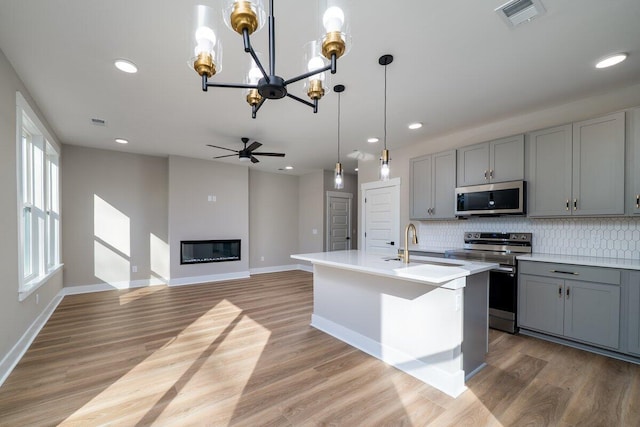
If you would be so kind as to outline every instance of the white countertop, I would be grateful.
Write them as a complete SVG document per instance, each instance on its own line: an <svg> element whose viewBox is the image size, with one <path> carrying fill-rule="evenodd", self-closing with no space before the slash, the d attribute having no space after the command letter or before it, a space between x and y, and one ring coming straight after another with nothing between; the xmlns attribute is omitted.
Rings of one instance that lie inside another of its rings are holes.
<svg viewBox="0 0 640 427"><path fill-rule="evenodd" d="M496 268L498 264L420 256L414 255L410 257L411 262L406 266L401 260L387 260L395 256L390 254L371 253L358 250L349 251L337 251L290 255L293 259L308 261L317 264L377 275L430 284L452 289L463 287L458 284L448 284L453 280Z"/></svg>
<svg viewBox="0 0 640 427"><path fill-rule="evenodd" d="M517 257L518 260L523 261L550 262L555 263L590 266L636 270L640 270L640 260L584 256L570 255L546 254L540 254L534 253L529 255L521 255Z"/></svg>

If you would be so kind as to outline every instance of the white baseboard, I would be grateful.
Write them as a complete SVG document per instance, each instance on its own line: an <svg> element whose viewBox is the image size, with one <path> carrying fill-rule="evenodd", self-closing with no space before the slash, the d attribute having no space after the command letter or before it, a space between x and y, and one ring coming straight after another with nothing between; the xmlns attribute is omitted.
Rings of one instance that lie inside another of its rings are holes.
<svg viewBox="0 0 640 427"><path fill-rule="evenodd" d="M240 272L220 274L200 276L194 276L181 278L171 279L169 281L169 286L176 286L191 285L230 280L239 279L244 279L250 277L249 271L244 271Z"/></svg>
<svg viewBox="0 0 640 427"><path fill-rule="evenodd" d="M359 333L314 314L310 325L392 366L434 387L455 398L468 388L464 385L464 371L460 370L454 373L450 373L436 367L428 365L396 349L384 345Z"/></svg>
<svg viewBox="0 0 640 427"><path fill-rule="evenodd" d="M51 301L47 306L33 322L18 341L0 362L0 386L1 386L21 359L64 297L61 290Z"/></svg>
<svg viewBox="0 0 640 427"><path fill-rule="evenodd" d="M104 283L85 285L63 287L62 291L62 295L72 295L97 292L145 287L151 286L166 285L167 283L165 280L153 278L155 279L138 280L134 281L127 281L111 283Z"/></svg>
<svg viewBox="0 0 640 427"><path fill-rule="evenodd" d="M287 271L298 270L301 266L297 264L290 265L285 265L268 267L258 268L250 268L250 274L258 274L271 273Z"/></svg>
<svg viewBox="0 0 640 427"><path fill-rule="evenodd" d="M313 273L313 265L308 265L300 264L296 267L298 267L298 269L312 273Z"/></svg>

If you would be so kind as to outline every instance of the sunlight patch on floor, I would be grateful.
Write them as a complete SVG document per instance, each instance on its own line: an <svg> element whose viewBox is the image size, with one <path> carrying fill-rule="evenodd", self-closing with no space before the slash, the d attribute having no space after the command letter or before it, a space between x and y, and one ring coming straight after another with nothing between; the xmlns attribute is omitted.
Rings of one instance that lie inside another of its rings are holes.
<svg viewBox="0 0 640 427"><path fill-rule="evenodd" d="M152 286L136 288L132 289L119 297L119 302L121 306L129 303L134 302L142 298L153 294L158 291L167 289L167 286L157 285L159 286Z"/></svg>
<svg viewBox="0 0 640 427"><path fill-rule="evenodd" d="M111 421L117 419L126 424L151 424L161 419L163 423L183 423L194 416L196 420L210 422L214 418L222 424L230 420L237 404L270 336L270 331L243 314L242 310L227 300L223 300L192 323L173 339L137 365L67 418L63 424L100 424L102 419ZM238 346L237 341L247 340L246 345ZM143 288L148 292L150 288Z"/></svg>

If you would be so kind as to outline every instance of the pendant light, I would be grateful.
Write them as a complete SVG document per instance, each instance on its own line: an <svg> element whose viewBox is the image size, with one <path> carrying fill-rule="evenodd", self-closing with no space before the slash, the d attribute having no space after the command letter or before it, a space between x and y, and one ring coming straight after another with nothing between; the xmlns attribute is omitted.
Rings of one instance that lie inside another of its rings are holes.
<svg viewBox="0 0 640 427"><path fill-rule="evenodd" d="M379 64L384 66L385 70L384 87L384 148L381 155L380 160L380 180L384 181L388 181L390 173L389 166L390 157L389 155L389 151L387 148L387 65L393 62L393 56L389 54L385 54L379 58Z"/></svg>
<svg viewBox="0 0 640 427"><path fill-rule="evenodd" d="M339 84L339 85L334 86L334 90L338 95L338 99L337 132L337 143L338 153L337 162L335 167L334 184L335 189L344 189L344 179L342 166L340 162L340 114L341 94L345 89L344 85Z"/></svg>

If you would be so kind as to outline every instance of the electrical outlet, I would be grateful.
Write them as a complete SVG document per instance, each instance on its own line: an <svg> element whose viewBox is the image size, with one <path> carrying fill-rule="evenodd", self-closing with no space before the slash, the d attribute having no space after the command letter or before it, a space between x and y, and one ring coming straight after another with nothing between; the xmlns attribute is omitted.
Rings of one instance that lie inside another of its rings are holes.
<svg viewBox="0 0 640 427"><path fill-rule="evenodd" d="M318 234L318 230L314 228L313 230L312 228L312 233L313 235L317 235Z"/></svg>
<svg viewBox="0 0 640 427"><path fill-rule="evenodd" d="M260 260L262 261L265 261L264 255L263 257L262 255Z"/></svg>
<svg viewBox="0 0 640 427"><path fill-rule="evenodd" d="M136 273L138 271L138 267L136 266L132 266L132 273Z"/></svg>
<svg viewBox="0 0 640 427"><path fill-rule="evenodd" d="M217 199L215 195L209 195L208 197L208 201L211 202L216 202Z"/></svg>

